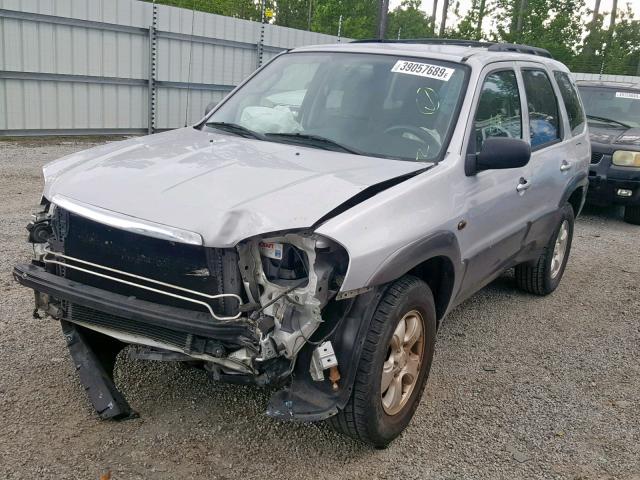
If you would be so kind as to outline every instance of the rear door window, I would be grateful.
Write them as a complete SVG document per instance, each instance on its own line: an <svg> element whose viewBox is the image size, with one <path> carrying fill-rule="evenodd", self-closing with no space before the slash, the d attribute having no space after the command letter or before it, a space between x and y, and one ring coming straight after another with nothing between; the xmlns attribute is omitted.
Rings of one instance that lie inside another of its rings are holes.
<svg viewBox="0 0 640 480"><path fill-rule="evenodd" d="M476 141L476 153L480 152L484 142L488 137L522 138L522 123L520 98L516 76L514 70L502 70L488 74L485 78L479 100L474 125Z"/></svg>
<svg viewBox="0 0 640 480"><path fill-rule="evenodd" d="M546 72L540 69L523 69L522 72L527 102L529 118L531 145L532 149L539 149L547 145L554 143L561 138L560 122L560 118L557 99L550 80Z"/></svg>
<svg viewBox="0 0 640 480"><path fill-rule="evenodd" d="M559 71L554 71L554 76L558 85L567 113L572 135L577 135L583 132L585 124L585 115L581 105L575 84L567 73Z"/></svg>

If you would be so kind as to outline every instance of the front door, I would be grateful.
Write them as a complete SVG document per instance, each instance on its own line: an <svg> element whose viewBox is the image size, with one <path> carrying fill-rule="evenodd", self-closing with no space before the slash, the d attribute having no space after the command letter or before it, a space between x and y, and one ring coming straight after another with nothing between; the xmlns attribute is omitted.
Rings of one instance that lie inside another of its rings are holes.
<svg viewBox="0 0 640 480"><path fill-rule="evenodd" d="M465 179L465 197L466 225L460 225L459 239L463 260L466 264L466 271L459 297L465 298L500 274L521 249L526 232L530 206L527 200L528 190L531 184L529 166L508 169L482 171ZM489 65L483 73L475 99L475 116L467 128L469 132L467 154L479 153L485 140L490 137L505 137L522 139L525 127L523 112L525 107L520 82L513 61Z"/></svg>

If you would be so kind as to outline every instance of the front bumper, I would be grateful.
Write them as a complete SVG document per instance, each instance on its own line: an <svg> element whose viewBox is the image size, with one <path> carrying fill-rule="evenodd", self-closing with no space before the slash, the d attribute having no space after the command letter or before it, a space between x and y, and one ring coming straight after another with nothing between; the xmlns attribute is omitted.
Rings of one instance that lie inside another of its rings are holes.
<svg viewBox="0 0 640 480"><path fill-rule="evenodd" d="M594 152L594 157L600 160L596 163L591 163L589 170L589 186L587 194L587 202L591 204L600 206L621 205L640 205L640 169L636 168L622 167L618 167L612 164L612 156L608 154L601 155ZM618 189L632 190L632 194L629 198L617 195Z"/></svg>
<svg viewBox="0 0 640 480"><path fill-rule="evenodd" d="M131 336L169 345L189 355L204 355L217 357L222 353L225 345L232 345L238 347L256 345L259 339L254 328L240 319L233 322L215 322L208 314L150 302L122 295L73 281L47 272L44 267L36 264L21 264L14 268L13 275L17 282L38 292L46 295L60 302L56 318L95 329L116 331Z"/></svg>

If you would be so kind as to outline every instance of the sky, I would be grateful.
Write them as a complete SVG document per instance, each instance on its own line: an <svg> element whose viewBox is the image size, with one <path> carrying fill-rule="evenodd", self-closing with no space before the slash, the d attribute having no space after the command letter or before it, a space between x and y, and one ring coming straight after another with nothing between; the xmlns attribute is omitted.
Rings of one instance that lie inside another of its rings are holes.
<svg viewBox="0 0 640 480"><path fill-rule="evenodd" d="M636 14L640 13L640 0L619 0L618 4L618 8L626 8L627 1L631 4L633 9ZM467 12L473 0L459 0L460 4L460 12L462 16ZM600 12L610 12L612 5L612 0L601 0L600 8ZM422 0L422 9L430 15L433 7L433 0ZM451 13L447 19L447 24L451 26L455 25L458 20ZM438 12L436 18L438 26L441 18L442 0L438 1ZM390 0L390 10L400 5L401 0ZM595 0L586 0L585 2L587 9L593 9L595 4ZM491 25L487 18L483 23L483 30L487 30ZM450 0L450 10L455 4L456 0ZM609 19L607 15L604 20L604 25L608 24ZM588 15L585 15L585 21L588 21Z"/></svg>

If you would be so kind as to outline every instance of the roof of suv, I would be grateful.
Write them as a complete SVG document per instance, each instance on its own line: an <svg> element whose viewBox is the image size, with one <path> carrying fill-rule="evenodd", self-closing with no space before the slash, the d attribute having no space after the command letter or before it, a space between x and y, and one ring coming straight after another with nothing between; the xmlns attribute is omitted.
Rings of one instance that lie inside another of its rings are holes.
<svg viewBox="0 0 640 480"><path fill-rule="evenodd" d="M540 48L523 45L447 39L417 39L413 40L361 40L345 43L299 47L293 50L298 51L335 51L361 53L379 53L434 58L456 62L465 62L471 58L482 63L489 63L502 60L541 61L559 66L563 64L554 60L548 51Z"/></svg>

